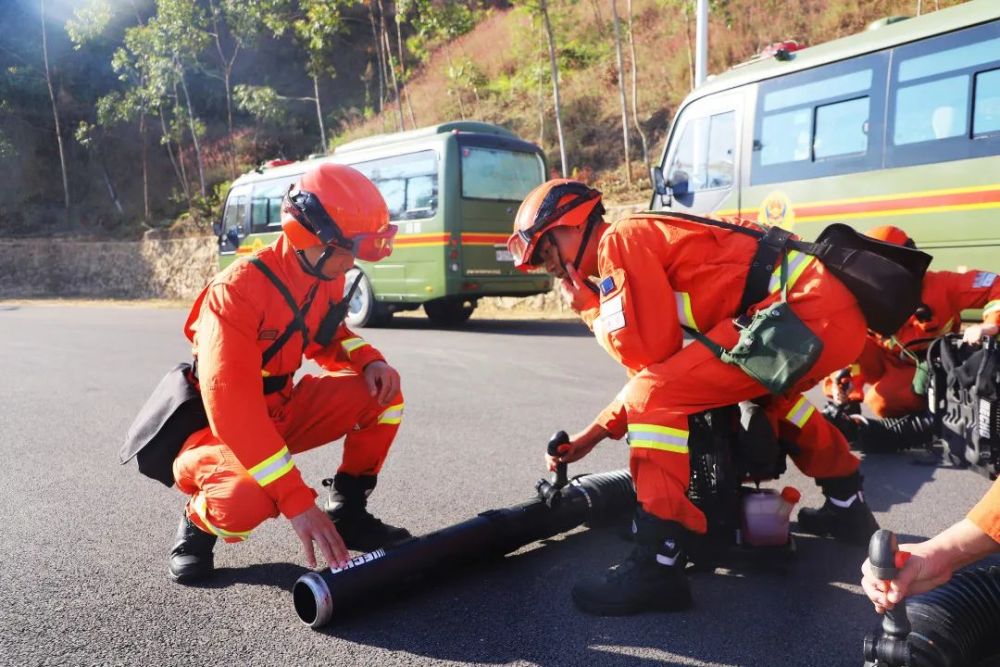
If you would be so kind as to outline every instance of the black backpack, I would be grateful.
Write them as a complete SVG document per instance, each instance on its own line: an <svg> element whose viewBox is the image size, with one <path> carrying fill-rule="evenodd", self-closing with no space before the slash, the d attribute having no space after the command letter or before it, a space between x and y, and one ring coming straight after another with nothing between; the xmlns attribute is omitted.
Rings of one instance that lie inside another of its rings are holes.
<svg viewBox="0 0 1000 667"><path fill-rule="evenodd" d="M927 357L931 372L931 381L928 387L928 405L933 416L936 435L948 446L946 452L954 465L968 466L994 480L1000 473L1000 344L992 337L984 338L980 346L964 345L961 336L952 334L934 340L928 349Z"/></svg>

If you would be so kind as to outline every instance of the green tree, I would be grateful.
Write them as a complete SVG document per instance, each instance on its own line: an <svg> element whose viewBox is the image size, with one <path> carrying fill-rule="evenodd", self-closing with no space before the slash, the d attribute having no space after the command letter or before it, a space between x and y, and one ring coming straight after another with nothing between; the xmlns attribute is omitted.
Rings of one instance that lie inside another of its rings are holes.
<svg viewBox="0 0 1000 667"><path fill-rule="evenodd" d="M550 66L550 73L553 91L554 112L560 152L561 172L563 177L567 179L570 172L565 139L562 126L559 75L559 67L556 52L556 43L548 8L547 0L520 0L517 4L525 9L544 26L548 47Z"/></svg>
<svg viewBox="0 0 1000 667"><path fill-rule="evenodd" d="M39 0L41 23L41 38L45 78L48 90L54 122L54 127L58 148L64 196L65 215L67 224L69 223L71 207L67 168L63 141L60 124L60 115L52 81L52 76L49 64L49 59L45 5L44 0Z"/></svg>

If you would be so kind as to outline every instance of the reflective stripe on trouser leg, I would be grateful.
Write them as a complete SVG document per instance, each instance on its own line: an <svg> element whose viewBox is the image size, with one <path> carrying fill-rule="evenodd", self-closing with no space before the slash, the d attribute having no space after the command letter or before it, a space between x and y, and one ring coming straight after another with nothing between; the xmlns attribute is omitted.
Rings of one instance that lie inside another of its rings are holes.
<svg viewBox="0 0 1000 667"><path fill-rule="evenodd" d="M374 475L379 473L400 426L404 410L403 394L398 394L384 407L375 405L378 412L373 417L360 422L357 428L349 432L344 443L343 461L337 472L353 475Z"/></svg>
<svg viewBox="0 0 1000 667"><path fill-rule="evenodd" d="M230 542L241 541L259 524L278 515L277 506L267 493L239 462L227 446L220 443L207 430L205 438L208 442L183 451L174 462L175 479L180 490L192 496L187 505L187 514L190 520L201 529L221 537Z"/></svg>
<svg viewBox="0 0 1000 667"><path fill-rule="evenodd" d="M793 443L798 451L791 455L793 462L804 474L816 478L844 477L854 473L860 465L860 459L851 452L845 436L801 395L793 395L789 398L776 396L765 409L770 419L777 416L779 439Z"/></svg>
<svg viewBox="0 0 1000 667"><path fill-rule="evenodd" d="M638 502L645 511L662 519L676 521L697 533L705 533L707 523L704 514L690 502L686 495L690 472L688 449L687 417L683 415L669 415L667 419L659 418L655 422L642 414L629 423L628 437L630 452L630 468L636 488Z"/></svg>

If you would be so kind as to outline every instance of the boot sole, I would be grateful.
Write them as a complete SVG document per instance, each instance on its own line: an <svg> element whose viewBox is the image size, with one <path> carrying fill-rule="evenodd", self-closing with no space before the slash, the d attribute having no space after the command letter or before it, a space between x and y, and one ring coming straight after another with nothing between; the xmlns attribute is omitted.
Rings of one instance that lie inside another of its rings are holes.
<svg viewBox="0 0 1000 667"><path fill-rule="evenodd" d="M613 604L596 602L582 598L574 592L571 597L578 609L586 613L602 616L623 616L634 615L645 612L678 612L687 610L692 608L694 604L690 592L682 596L672 598L669 603L655 603L639 605L632 603Z"/></svg>
<svg viewBox="0 0 1000 667"><path fill-rule="evenodd" d="M178 574L171 570L168 565L168 577L174 582L180 584L187 584L205 580L211 577L214 573L214 568L208 571L195 573L184 573Z"/></svg>

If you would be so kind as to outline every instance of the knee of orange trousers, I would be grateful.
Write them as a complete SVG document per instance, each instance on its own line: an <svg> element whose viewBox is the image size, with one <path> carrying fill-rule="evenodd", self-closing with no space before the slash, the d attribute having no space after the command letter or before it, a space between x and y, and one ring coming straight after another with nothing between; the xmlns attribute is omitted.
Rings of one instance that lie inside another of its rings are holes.
<svg viewBox="0 0 1000 667"><path fill-rule="evenodd" d="M819 412L813 408L807 420L799 427L783 418L779 423L779 433L780 439L793 442L798 451L790 457L802 473L813 478L829 478L844 477L852 474L860 467L860 459L850 451L849 444L842 432L838 429Z"/></svg>
<svg viewBox="0 0 1000 667"><path fill-rule="evenodd" d="M690 478L689 456L685 454L634 447L630 450L630 470L636 490L637 500L643 510L663 520L676 521L692 532L703 534L707 531L707 520L703 512L690 501L687 495L688 482Z"/></svg>
<svg viewBox="0 0 1000 667"><path fill-rule="evenodd" d="M364 422L359 422L358 428L348 433L345 439L342 463L337 472L356 476L379 474L400 427L404 410L404 402L402 393L398 393L385 405L374 404L378 407Z"/></svg>
<svg viewBox="0 0 1000 667"><path fill-rule="evenodd" d="M179 489L190 496L186 509L188 517L203 530L214 533L213 527L229 533L242 533L251 531L265 520L278 516L278 509L276 504L257 482L236 459L229 449L223 444L196 446L184 451L174 461L174 475ZM202 503L205 516L201 516L196 507L196 503ZM225 537L226 541L239 541L239 538Z"/></svg>

